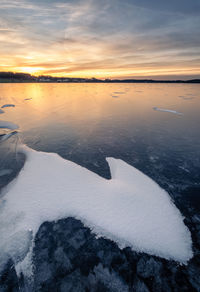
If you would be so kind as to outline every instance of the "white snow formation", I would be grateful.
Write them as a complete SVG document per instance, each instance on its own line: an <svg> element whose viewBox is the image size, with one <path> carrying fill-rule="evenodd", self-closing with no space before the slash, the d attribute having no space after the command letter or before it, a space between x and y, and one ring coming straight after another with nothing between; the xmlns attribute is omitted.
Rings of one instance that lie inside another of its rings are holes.
<svg viewBox="0 0 200 292"><path fill-rule="evenodd" d="M150 178L132 166L119 159L107 158L112 178L108 180L70 161L64 159L54 153L38 152L22 145L20 151L24 153L27 158L24 166L17 178L4 189L0 205L0 232L1 236L0 247L0 257L11 255L16 264L22 262L27 253L29 245L30 251L36 233L43 222L56 220L70 216L79 219L96 234L115 241L121 248L127 246L138 252L143 252L168 259L172 259L181 263L186 263L192 256L192 242L190 232L183 222L183 217L170 198L167 192L162 189Z"/></svg>

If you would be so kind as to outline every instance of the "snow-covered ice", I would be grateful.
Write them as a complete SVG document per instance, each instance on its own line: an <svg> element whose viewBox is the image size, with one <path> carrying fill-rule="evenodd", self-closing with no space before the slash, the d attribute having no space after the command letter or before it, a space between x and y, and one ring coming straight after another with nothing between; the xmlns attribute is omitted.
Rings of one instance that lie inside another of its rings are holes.
<svg viewBox="0 0 200 292"><path fill-rule="evenodd" d="M11 130L15 130L19 128L19 126L11 122L7 121L0 120L0 128L11 129Z"/></svg>
<svg viewBox="0 0 200 292"><path fill-rule="evenodd" d="M154 110L163 112L167 112L179 115L182 115L182 113L177 111L163 108L153 107Z"/></svg>
<svg viewBox="0 0 200 292"><path fill-rule="evenodd" d="M15 105L13 104L5 104L0 108L11 107L15 107Z"/></svg>
<svg viewBox="0 0 200 292"><path fill-rule="evenodd" d="M5 255L10 254L14 259L16 263L23 260L28 248L26 243L28 239L30 249L32 236L34 237L42 222L56 220L72 216L80 220L99 236L103 236L117 242L120 247L130 246L133 250L150 254L185 263L192 257L192 242L190 232L183 222L183 217L171 200L168 194L151 179L137 169L118 159L106 158L110 167L112 179L108 180L70 161L64 159L54 153L37 152L25 146L21 146L20 151L24 153L27 158L24 166L17 178L4 189L4 194L0 206L0 232L1 236L0 253Z"/></svg>

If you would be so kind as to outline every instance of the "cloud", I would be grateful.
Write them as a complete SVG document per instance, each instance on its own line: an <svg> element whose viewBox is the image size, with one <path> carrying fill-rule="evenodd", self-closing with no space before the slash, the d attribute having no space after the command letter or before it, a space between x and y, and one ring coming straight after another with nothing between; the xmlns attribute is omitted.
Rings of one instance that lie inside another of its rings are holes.
<svg viewBox="0 0 200 292"><path fill-rule="evenodd" d="M186 0L170 0L166 1L152 0L151 1L147 0L129 0L129 3L131 3L140 7L144 7L149 9L156 10L173 13L174 14L178 13L183 14L189 14L193 15L200 14L200 4L199 0L194 0L190 1Z"/></svg>
<svg viewBox="0 0 200 292"><path fill-rule="evenodd" d="M77 72L84 75L84 70L105 70L133 68L139 64L148 63L152 68L171 67L178 66L181 61L185 64L195 61L200 68L198 53L200 46L199 15L200 7L200 1L172 0L166 1L150 0L127 0L123 1L117 0L70 0L34 0L2 0L0 16L0 38L1 42L0 53L0 60L2 64L15 64L15 69L29 66L42 67L50 73ZM174 66L171 63L172 58Z"/></svg>

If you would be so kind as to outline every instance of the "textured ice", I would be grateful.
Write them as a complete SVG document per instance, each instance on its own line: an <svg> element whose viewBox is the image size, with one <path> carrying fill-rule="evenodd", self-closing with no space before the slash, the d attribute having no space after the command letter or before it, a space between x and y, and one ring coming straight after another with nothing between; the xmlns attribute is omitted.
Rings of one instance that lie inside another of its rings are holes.
<svg viewBox="0 0 200 292"><path fill-rule="evenodd" d="M19 128L19 126L11 122L7 121L0 120L0 128L11 129L11 130L15 130Z"/></svg>
<svg viewBox="0 0 200 292"><path fill-rule="evenodd" d="M11 107L15 107L15 105L13 104L5 104L0 108Z"/></svg>
<svg viewBox="0 0 200 292"><path fill-rule="evenodd" d="M182 115L182 113L177 111L163 108L153 107L154 110L163 112L167 112L179 115Z"/></svg>
<svg viewBox="0 0 200 292"><path fill-rule="evenodd" d="M14 171L11 169L0 169L0 176L8 175L12 173Z"/></svg>
<svg viewBox="0 0 200 292"><path fill-rule="evenodd" d="M108 180L70 161L65 160L54 153L37 152L23 145L20 151L24 153L27 157L24 167L16 179L8 185L4 192L4 196L0 206L0 222L1 245L0 250L1 254L10 255L14 259L23 258L28 249L27 239L31 245L30 232L33 239L42 222L56 220L70 216L80 219L97 234L116 241L120 247L130 246L134 250L151 254L185 263L192 257L192 244L190 232L183 222L183 218L179 211L170 199L169 195L152 180L137 169L118 159L106 158L110 167L112 179Z"/></svg>

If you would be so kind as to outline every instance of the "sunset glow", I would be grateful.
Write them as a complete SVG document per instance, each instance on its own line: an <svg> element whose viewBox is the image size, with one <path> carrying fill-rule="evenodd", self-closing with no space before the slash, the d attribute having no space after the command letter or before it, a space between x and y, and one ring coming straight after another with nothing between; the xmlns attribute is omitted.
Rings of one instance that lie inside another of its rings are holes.
<svg viewBox="0 0 200 292"><path fill-rule="evenodd" d="M200 11L200 6L196 0L193 4L183 0L169 1L169 5L163 2L163 4L155 0L150 2L146 0L122 1L116 0L106 1L102 0L70 1L58 0L54 1L5 0L1 2L0 23L0 71L26 72L35 75L42 74L56 76L109 78L152 78L174 79L179 78L183 79L200 77L200 61L199 57L200 43L199 17Z"/></svg>

